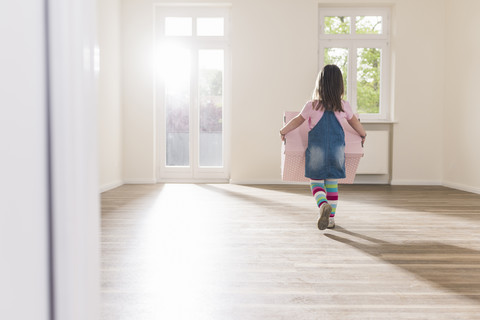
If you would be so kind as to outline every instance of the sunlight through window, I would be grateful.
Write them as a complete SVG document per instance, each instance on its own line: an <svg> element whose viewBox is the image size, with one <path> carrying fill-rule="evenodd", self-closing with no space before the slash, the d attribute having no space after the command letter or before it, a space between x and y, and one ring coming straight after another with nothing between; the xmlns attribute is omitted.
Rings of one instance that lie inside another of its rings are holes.
<svg viewBox="0 0 480 320"><path fill-rule="evenodd" d="M169 17L165 18L165 35L170 36L191 36L192 34L192 18L190 17Z"/></svg>
<svg viewBox="0 0 480 320"><path fill-rule="evenodd" d="M184 86L186 81L189 81L190 71L190 51L184 46L173 43L167 43L159 47L158 63L159 67L158 71L160 76L165 82L170 92L177 92Z"/></svg>
<svg viewBox="0 0 480 320"><path fill-rule="evenodd" d="M160 47L159 62L159 77L163 79L165 90L165 114L166 136L166 146L167 150L165 162L167 166L188 166L190 162L189 137L190 127L190 97L191 65L191 54L188 48L174 43L169 43Z"/></svg>
<svg viewBox="0 0 480 320"><path fill-rule="evenodd" d="M224 18L219 18L215 17L217 18L198 18L197 21L197 35L200 36L224 36Z"/></svg>

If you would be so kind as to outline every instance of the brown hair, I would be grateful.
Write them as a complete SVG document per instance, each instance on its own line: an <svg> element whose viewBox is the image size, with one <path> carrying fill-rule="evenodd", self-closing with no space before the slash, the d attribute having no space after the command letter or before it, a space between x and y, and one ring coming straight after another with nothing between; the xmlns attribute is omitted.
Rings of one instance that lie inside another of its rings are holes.
<svg viewBox="0 0 480 320"><path fill-rule="evenodd" d="M315 89L313 93L312 99L320 101L313 109L318 110L321 106L324 111L343 111L342 98L344 91L343 77L340 69L335 65L329 64L331 65L325 65L324 67L317 77Z"/></svg>

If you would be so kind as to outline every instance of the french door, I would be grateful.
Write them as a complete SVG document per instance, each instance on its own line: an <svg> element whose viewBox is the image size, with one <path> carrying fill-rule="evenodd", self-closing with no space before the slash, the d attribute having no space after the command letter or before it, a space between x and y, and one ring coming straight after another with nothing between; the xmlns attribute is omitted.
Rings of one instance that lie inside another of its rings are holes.
<svg viewBox="0 0 480 320"><path fill-rule="evenodd" d="M157 6L156 11L156 96L157 114L158 181L213 180L227 180L229 173L228 169L227 148L228 118L230 63L228 40L228 8L206 7L196 8L187 6L178 8L173 7Z"/></svg>

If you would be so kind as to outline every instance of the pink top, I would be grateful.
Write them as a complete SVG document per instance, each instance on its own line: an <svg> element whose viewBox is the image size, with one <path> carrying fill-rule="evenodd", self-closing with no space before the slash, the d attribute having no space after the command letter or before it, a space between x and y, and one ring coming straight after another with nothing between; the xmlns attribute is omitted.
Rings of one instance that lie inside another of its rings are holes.
<svg viewBox="0 0 480 320"><path fill-rule="evenodd" d="M324 111L320 109L315 111L313 108L313 104L314 100L313 100L306 103L301 112L302 117L306 120L308 120L308 124L310 131L319 122L323 115ZM335 114L340 124L343 119L350 120L354 115L350 105L347 101L342 100L342 105L345 112L335 112Z"/></svg>

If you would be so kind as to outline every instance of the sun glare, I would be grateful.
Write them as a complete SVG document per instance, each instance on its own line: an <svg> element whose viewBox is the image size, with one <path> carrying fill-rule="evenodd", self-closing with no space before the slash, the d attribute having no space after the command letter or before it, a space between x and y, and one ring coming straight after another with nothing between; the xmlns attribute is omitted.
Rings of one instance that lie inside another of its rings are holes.
<svg viewBox="0 0 480 320"><path fill-rule="evenodd" d="M171 90L175 90L185 86L188 82L190 78L190 73L191 59L190 52L187 47L174 43L165 43L159 47L158 60L158 67L157 71L159 76L169 88Z"/></svg>

